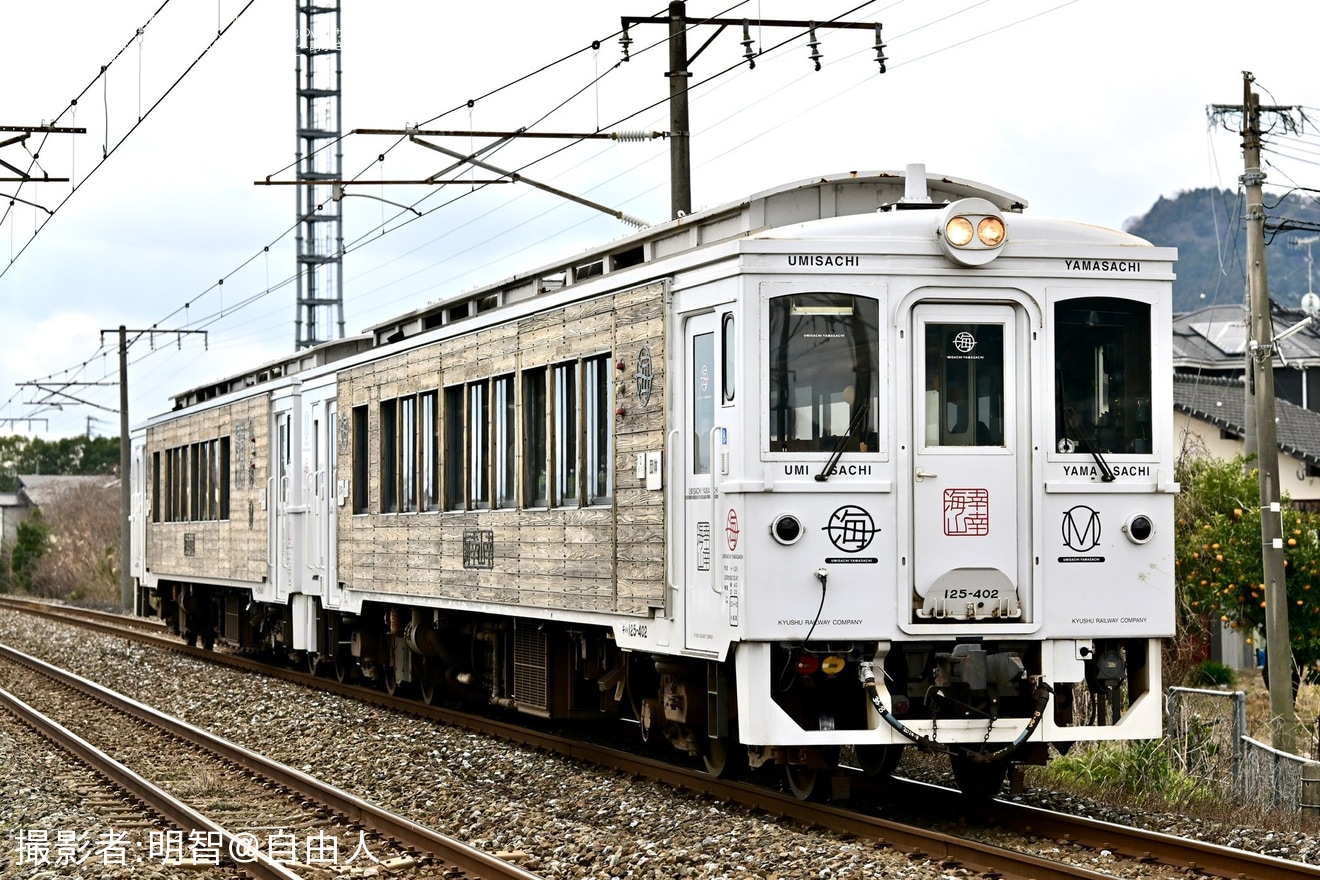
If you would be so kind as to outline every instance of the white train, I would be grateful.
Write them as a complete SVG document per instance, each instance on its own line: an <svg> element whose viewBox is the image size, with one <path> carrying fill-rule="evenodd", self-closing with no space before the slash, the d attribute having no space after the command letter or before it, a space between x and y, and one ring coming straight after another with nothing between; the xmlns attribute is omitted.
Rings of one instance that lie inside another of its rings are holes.
<svg viewBox="0 0 1320 880"><path fill-rule="evenodd" d="M278 651L434 699L463 698L546 717L618 716L704 760L712 773L779 763L799 796L817 795L840 758L887 773L906 745L947 752L960 786L979 795L997 790L1012 762L1043 762L1049 744L1161 735L1161 639L1174 633L1172 393L1169 341L1174 253L1120 232L1026 215L1022 198L912 166L905 172L851 173L787 185L648 229L610 245L420 309L345 339L185 393L133 434L133 568L144 613L161 613L191 640Z"/></svg>

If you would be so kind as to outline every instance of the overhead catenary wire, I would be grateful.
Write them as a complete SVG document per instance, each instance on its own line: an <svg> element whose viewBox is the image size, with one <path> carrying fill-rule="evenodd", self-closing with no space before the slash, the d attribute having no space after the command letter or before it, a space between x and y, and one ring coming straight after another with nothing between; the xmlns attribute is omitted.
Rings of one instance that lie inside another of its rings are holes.
<svg viewBox="0 0 1320 880"><path fill-rule="evenodd" d="M236 327L249 325L254 322L244 320L240 312L245 313L254 305L268 298L269 294L296 280L296 274L272 286L269 282L250 295L233 297L234 283L243 270L250 266L253 258L258 255L268 254L270 247L286 238L288 233L296 229L296 223L273 239L258 252L223 275L220 280L198 293L188 298L184 304L177 307L168 315L159 319L162 324L178 316L182 312L197 311L198 302L205 302L205 297L214 293L218 298L225 285L231 287L231 296L222 298L229 302L222 302L213 312L194 315L190 322L191 326L211 326L222 319L226 321L226 326ZM394 224L390 231L397 229L416 221L400 215L396 215L377 225L366 234L347 243L345 252L356 252L385 237L387 233L385 224ZM473 100L484 100L521 82L534 79L540 71L590 50L585 46L548 65L543 65L536 70L515 79ZM460 198L470 197L471 193L465 193L446 199L440 199L439 190L429 192L415 203L424 207L428 216L452 204ZM692 84L691 89L702 89L727 77L729 73L744 66L740 58L738 63ZM579 90L555 105L555 109L569 103L575 96L598 87L602 77L608 74L597 70ZM574 145L566 145L518 167L522 169L526 169L571 149ZM650 103L628 115L621 118L620 122L630 120L664 105L664 99ZM449 114L460 111L470 109L469 102L465 101L430 118L425 124L431 124ZM643 51L651 51L665 44L665 40L661 39L646 48L632 54L636 59ZM950 17L943 16L935 21L929 22L911 30L909 34L921 29L930 27ZM364 174L374 165L379 165L379 161L367 164L358 175ZM1069 5L1076 0L1070 0L1047 11ZM971 9L984 4L983 0L966 8ZM971 41L974 37L951 45L961 45ZM762 50L762 54L773 51L777 46ZM724 155L737 149L736 146L718 155ZM986 33L994 33L1005 29L1000 27ZM376 270L378 266L366 270L365 275ZM396 256L386 261L386 264L398 260ZM802 35L797 35L798 40L807 33L804 27ZM734 9L745 4L736 4L729 9ZM1020 21L1025 21L1039 16L1031 16ZM924 58L937 53L929 53L920 57ZM543 114L541 118L547 117L552 110ZM912 63L908 58L901 63ZM863 4L855 8L860 8L871 4ZM655 161L654 157L643 161ZM722 119L716 124L725 124ZM431 284L427 286L433 288L437 284ZM431 241L440 240L443 235ZM396 279L389 284L397 284ZM406 139L400 138L400 144ZM861 51L869 52L869 48Z"/></svg>

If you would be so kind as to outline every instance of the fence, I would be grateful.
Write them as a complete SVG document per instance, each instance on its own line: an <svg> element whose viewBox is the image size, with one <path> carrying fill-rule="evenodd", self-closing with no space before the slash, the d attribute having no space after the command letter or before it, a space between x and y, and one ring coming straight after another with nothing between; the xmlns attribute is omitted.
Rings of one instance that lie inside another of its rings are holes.
<svg viewBox="0 0 1320 880"><path fill-rule="evenodd" d="M1246 718L1246 696L1244 692L1215 691L1174 687L1169 689L1167 704L1168 734L1174 762L1178 768L1211 789L1222 791L1237 802L1261 808L1300 809L1304 767L1317 762L1277 750L1248 736Z"/></svg>

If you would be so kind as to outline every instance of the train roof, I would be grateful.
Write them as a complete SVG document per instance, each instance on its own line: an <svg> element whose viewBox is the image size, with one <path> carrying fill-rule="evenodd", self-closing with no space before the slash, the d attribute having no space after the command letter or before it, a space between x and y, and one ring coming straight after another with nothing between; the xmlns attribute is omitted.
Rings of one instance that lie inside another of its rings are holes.
<svg viewBox="0 0 1320 880"><path fill-rule="evenodd" d="M1005 212L1022 212L1027 202L1017 195L961 178L925 172L924 166L914 165L902 170L850 172L806 179L765 190L746 198L652 226L617 241L455 296L444 298L368 328L379 344L394 342L489 310L563 288L577 282L705 246L752 235L760 231L830 218L874 214L877 210L904 202L910 177L924 176L924 195L934 205L971 197L984 198Z"/></svg>
<svg viewBox="0 0 1320 880"><path fill-rule="evenodd" d="M766 189L747 198L664 222L595 248L479 288L437 300L370 327L362 335L329 342L276 359L250 370L173 395L175 411L259 384L276 381L353 356L371 348L394 343L464 319L608 274L710 245L823 219L874 215L878 210L914 200L907 184L925 182L916 206L927 207L971 197L987 199L1003 212L1022 212L1027 201L1011 193L957 177L926 172L924 166L912 165L903 170L851 172L815 177Z"/></svg>
<svg viewBox="0 0 1320 880"><path fill-rule="evenodd" d="M899 212L838 217L795 224L762 231L756 234L756 238L802 241L851 239L860 240L882 235L889 241L907 238L914 241L929 242L934 238L939 221L929 213ZM1007 245L1047 244L1053 247L1085 246L1090 247L1106 246L1156 248L1149 241L1126 232L1077 221L1043 217L1012 216L1006 218ZM1168 249L1171 260L1173 251Z"/></svg>

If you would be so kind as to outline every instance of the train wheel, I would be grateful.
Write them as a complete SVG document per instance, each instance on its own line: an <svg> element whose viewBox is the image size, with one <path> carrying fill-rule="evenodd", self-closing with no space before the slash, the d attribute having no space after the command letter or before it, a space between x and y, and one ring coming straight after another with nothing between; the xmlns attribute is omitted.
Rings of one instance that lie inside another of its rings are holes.
<svg viewBox="0 0 1320 880"><path fill-rule="evenodd" d="M979 761L968 755L950 755L951 767L957 787L966 797L979 800L992 798L997 795L1001 788L1011 765L1007 759Z"/></svg>
<svg viewBox="0 0 1320 880"><path fill-rule="evenodd" d="M305 656L308 673L313 676L317 675L320 662L320 656L314 651L306 651Z"/></svg>
<svg viewBox="0 0 1320 880"><path fill-rule="evenodd" d="M334 663L334 670L336 679L342 684L350 677L352 666L350 658L343 656L337 656Z"/></svg>
<svg viewBox="0 0 1320 880"><path fill-rule="evenodd" d="M398 680L396 673L393 667L387 667L384 669L383 680L384 686L387 693L392 696L396 695L400 689L401 684Z"/></svg>
<svg viewBox="0 0 1320 880"><path fill-rule="evenodd" d="M826 769L820 769L798 764L785 765L787 782L790 790L799 800L822 800L828 788L833 771Z"/></svg>
<svg viewBox="0 0 1320 880"><path fill-rule="evenodd" d="M891 775L900 763L905 746L899 745L857 745L855 748L858 765L865 775L875 777L887 777Z"/></svg>
<svg viewBox="0 0 1320 880"><path fill-rule="evenodd" d="M717 778L736 779L744 775L748 767L747 748L732 737L708 739L706 743L706 751L702 756L706 771L710 775Z"/></svg>

